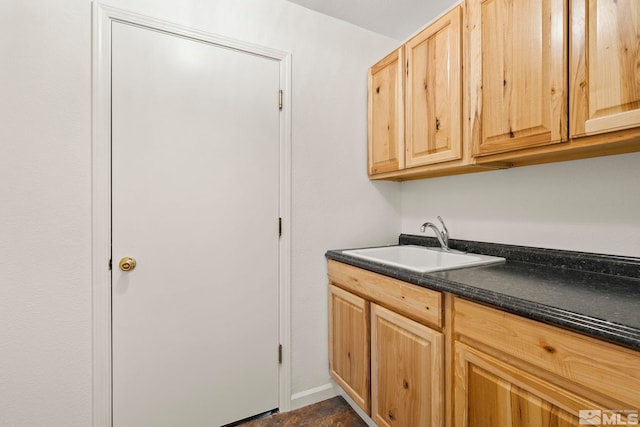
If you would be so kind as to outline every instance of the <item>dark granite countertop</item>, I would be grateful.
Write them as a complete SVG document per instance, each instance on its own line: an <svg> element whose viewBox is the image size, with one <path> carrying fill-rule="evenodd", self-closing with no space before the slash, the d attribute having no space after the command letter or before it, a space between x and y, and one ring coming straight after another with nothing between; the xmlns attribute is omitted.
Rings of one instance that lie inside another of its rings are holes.
<svg viewBox="0 0 640 427"><path fill-rule="evenodd" d="M447 292L533 319L582 333L640 351L640 258L625 257L455 240L450 240L450 246L458 250L504 257L508 261L503 264L431 273L418 273L413 271L369 261L344 254L342 250L331 250L326 253L326 257L424 287ZM401 235L398 243L428 246L437 246L435 239L419 236Z"/></svg>

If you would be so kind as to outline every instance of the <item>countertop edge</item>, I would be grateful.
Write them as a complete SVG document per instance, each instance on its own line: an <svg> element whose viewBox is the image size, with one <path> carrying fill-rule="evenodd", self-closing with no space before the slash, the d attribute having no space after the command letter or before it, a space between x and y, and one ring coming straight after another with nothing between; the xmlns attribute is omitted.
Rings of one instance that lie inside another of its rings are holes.
<svg viewBox="0 0 640 427"><path fill-rule="evenodd" d="M325 258L330 259L430 289L447 292L465 298L507 311L511 313L576 332L635 350L640 350L640 330L632 327L611 322L590 316L557 308L548 305L495 292L448 280L428 274L417 273L345 255L339 250L326 251Z"/></svg>

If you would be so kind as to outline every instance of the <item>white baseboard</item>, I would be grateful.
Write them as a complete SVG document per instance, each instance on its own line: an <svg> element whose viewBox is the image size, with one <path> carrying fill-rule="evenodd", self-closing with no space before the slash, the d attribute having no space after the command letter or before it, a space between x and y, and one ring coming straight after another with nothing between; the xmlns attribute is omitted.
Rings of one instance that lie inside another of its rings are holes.
<svg viewBox="0 0 640 427"><path fill-rule="evenodd" d="M331 398L337 395L337 392L331 382L323 385L294 394L291 397L290 410L294 410L306 406Z"/></svg>
<svg viewBox="0 0 640 427"><path fill-rule="evenodd" d="M378 427L376 423L364 412L352 398L347 395L347 394L341 387L334 383L334 389L338 395L341 395L358 415L362 418L369 427Z"/></svg>

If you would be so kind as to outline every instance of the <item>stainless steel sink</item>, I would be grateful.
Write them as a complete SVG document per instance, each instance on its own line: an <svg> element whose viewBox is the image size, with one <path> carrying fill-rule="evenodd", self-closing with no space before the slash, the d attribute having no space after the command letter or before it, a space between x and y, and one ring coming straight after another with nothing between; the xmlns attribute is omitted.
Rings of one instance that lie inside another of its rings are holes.
<svg viewBox="0 0 640 427"><path fill-rule="evenodd" d="M355 257L424 273L457 269L462 268L495 264L505 262L505 258L461 252L453 250L449 252L443 250L439 248L429 248L421 246L405 245L391 246L349 250L342 252L346 255L350 255Z"/></svg>

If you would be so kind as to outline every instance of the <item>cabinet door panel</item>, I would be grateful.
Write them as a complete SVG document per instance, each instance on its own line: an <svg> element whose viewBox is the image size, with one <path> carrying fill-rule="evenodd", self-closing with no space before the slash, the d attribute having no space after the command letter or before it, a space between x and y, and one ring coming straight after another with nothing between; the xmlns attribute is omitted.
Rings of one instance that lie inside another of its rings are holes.
<svg viewBox="0 0 640 427"><path fill-rule="evenodd" d="M580 397L542 380L538 377L465 345L456 342L455 347L455 427L503 427L567 427L580 425L579 418L580 410L590 410L603 408L597 403Z"/></svg>
<svg viewBox="0 0 640 427"><path fill-rule="evenodd" d="M370 414L370 378L369 303L361 298L334 286L330 284L329 291L329 345L330 373L333 378L366 413Z"/></svg>
<svg viewBox="0 0 640 427"><path fill-rule="evenodd" d="M561 142L568 140L567 91L566 0L470 0L468 4L469 37L468 66L470 135L473 145L473 155L480 156Z"/></svg>
<svg viewBox="0 0 640 427"><path fill-rule="evenodd" d="M638 352L559 328L459 298L454 301L454 321L457 339L461 342L476 346L484 345L509 357L523 361L536 370L564 378L569 384L565 386L576 392L586 393L582 390L595 390L610 399L606 407L619 407L640 408L640 356Z"/></svg>
<svg viewBox="0 0 640 427"><path fill-rule="evenodd" d="M372 418L379 426L410 427L420 426L431 427L441 427L443 412L443 338L442 334L377 305L371 304L372 338Z"/></svg>
<svg viewBox="0 0 640 427"><path fill-rule="evenodd" d="M406 43L407 71L406 113L407 122L405 163L407 167L436 163L461 158L462 152L461 129L461 17L460 8L456 7Z"/></svg>
<svg viewBox="0 0 640 427"><path fill-rule="evenodd" d="M571 136L579 136L640 126L640 3L636 0L572 0L571 9L571 86L572 90L571 107Z"/></svg>
<svg viewBox="0 0 640 427"><path fill-rule="evenodd" d="M370 175L404 169L404 140L403 71L403 51L401 47L383 59L369 70L369 109L368 166Z"/></svg>
<svg viewBox="0 0 640 427"><path fill-rule="evenodd" d="M560 409L549 402L480 368L472 366L469 373L469 426L528 426L550 426L565 427L578 425L578 420L576 416Z"/></svg>

